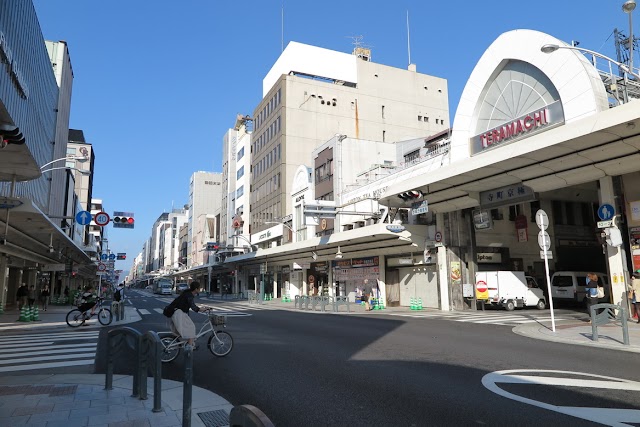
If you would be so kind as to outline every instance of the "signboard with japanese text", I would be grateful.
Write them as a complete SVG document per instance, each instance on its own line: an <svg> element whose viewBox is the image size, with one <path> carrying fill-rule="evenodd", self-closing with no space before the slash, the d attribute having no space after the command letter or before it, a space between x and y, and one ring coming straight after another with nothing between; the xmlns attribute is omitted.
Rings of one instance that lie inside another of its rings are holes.
<svg viewBox="0 0 640 427"><path fill-rule="evenodd" d="M536 200L536 193L529 187L522 184L514 184L514 185L502 187L492 190L480 192L480 204L483 209L488 209L501 206Z"/></svg>

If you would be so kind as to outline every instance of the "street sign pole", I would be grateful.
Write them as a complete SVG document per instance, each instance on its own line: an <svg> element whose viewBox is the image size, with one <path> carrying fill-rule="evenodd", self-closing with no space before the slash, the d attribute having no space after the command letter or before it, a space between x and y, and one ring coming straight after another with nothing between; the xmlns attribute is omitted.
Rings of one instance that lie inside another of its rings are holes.
<svg viewBox="0 0 640 427"><path fill-rule="evenodd" d="M553 300L551 292L551 288L549 268L547 252L547 243L543 244L540 244L544 256L545 270L548 294L549 305L551 314L552 330L554 333L556 332L555 323ZM541 231L544 232L548 226L548 218L545 212L541 209L536 212L537 223Z"/></svg>

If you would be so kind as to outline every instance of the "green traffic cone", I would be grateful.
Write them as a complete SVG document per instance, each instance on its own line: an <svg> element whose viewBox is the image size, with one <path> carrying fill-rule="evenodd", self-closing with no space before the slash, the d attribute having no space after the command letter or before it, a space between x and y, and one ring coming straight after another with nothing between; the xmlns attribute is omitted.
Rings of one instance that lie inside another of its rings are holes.
<svg viewBox="0 0 640 427"><path fill-rule="evenodd" d="M422 299L420 298L418 298L418 304L417 308L418 310L422 310L423 308Z"/></svg>
<svg viewBox="0 0 640 427"><path fill-rule="evenodd" d="M37 306L34 306L32 313L32 321L39 321L39 310Z"/></svg>
<svg viewBox="0 0 640 427"><path fill-rule="evenodd" d="M416 310L416 305L415 300L412 296L412 298L410 298L410 309L412 310Z"/></svg>
<svg viewBox="0 0 640 427"><path fill-rule="evenodd" d="M32 314L31 307L27 307L25 315L25 320L26 322L30 322L32 319Z"/></svg>
<svg viewBox="0 0 640 427"><path fill-rule="evenodd" d="M23 306L20 310L20 316L18 320L18 321L23 322L29 321L26 318L26 308Z"/></svg>

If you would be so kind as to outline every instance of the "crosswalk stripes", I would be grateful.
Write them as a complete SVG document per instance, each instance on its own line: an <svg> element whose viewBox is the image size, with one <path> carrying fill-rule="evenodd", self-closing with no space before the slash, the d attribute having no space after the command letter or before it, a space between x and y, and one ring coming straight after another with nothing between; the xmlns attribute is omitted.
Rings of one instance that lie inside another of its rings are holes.
<svg viewBox="0 0 640 427"><path fill-rule="evenodd" d="M455 312L449 312L435 313L431 312L417 313L407 313L389 312L384 314L392 316L418 318L427 318L466 323L485 324L513 326L529 323L551 322L551 316L547 313L536 314L522 313L515 313L495 312L491 313L483 312L471 312L467 313ZM575 316L567 316L555 317L555 321L570 320L576 320L582 316L578 314Z"/></svg>
<svg viewBox="0 0 640 427"><path fill-rule="evenodd" d="M0 335L0 372L8 372L73 366L90 365L94 363L99 334L99 330L98 331L69 332L33 334L25 335Z"/></svg>

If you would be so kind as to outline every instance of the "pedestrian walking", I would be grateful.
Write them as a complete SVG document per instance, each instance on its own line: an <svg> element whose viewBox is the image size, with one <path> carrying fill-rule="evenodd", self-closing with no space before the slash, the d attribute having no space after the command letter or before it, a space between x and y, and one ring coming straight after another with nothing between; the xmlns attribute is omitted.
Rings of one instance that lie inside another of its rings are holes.
<svg viewBox="0 0 640 427"><path fill-rule="evenodd" d="M637 322L640 323L640 269L633 274L633 279L632 279L629 291L629 297L631 304L635 309L635 313L637 317Z"/></svg>
<svg viewBox="0 0 640 427"><path fill-rule="evenodd" d="M25 307L28 303L28 289L25 283L22 283L20 287L18 289L16 295L18 303L18 309L22 309L22 307Z"/></svg>
<svg viewBox="0 0 640 427"><path fill-rule="evenodd" d="M49 303L50 295L49 285L44 285L44 286L41 292L41 298L43 309L43 311L47 311Z"/></svg>
<svg viewBox="0 0 640 427"><path fill-rule="evenodd" d="M36 300L36 290L35 285L31 285L28 290L28 302L29 308L33 308L34 305Z"/></svg>

